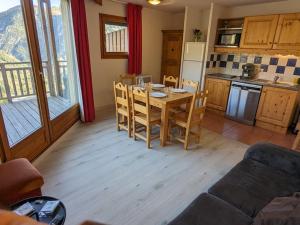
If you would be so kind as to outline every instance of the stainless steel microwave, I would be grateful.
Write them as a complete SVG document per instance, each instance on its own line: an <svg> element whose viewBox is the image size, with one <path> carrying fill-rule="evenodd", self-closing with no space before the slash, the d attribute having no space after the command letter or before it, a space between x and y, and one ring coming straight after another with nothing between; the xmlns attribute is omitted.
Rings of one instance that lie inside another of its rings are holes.
<svg viewBox="0 0 300 225"><path fill-rule="evenodd" d="M241 34L239 33L236 33L232 34L220 34L219 38L219 42L218 45L227 46L239 46L241 37Z"/></svg>

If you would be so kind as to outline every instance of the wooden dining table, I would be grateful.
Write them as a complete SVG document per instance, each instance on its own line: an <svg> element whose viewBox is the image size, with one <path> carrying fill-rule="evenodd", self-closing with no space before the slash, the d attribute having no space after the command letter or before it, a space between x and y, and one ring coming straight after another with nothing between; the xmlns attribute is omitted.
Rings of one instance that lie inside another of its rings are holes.
<svg viewBox="0 0 300 225"><path fill-rule="evenodd" d="M167 87L165 88L151 88L151 86L147 86L145 90L148 90L150 94L150 105L158 108L161 109L161 118L160 139L160 144L161 146L165 146L167 141L168 136L169 116L169 109L174 108L191 101L193 96L193 93L188 92L182 93L175 93L170 90L172 89ZM167 94L167 96L162 98L154 97L151 96L151 92L162 92Z"/></svg>

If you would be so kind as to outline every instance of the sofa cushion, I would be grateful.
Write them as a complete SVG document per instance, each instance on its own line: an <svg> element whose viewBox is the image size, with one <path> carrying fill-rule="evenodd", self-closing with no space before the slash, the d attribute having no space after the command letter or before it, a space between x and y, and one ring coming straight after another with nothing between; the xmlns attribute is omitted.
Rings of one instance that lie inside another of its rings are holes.
<svg viewBox="0 0 300 225"><path fill-rule="evenodd" d="M251 217L253 217L274 198L288 196L300 190L300 180L296 177L287 174L279 170L276 170L257 161L249 159L245 159L237 165L225 176L213 186L210 188L208 192L220 198L238 208Z"/></svg>
<svg viewBox="0 0 300 225"><path fill-rule="evenodd" d="M282 170L282 171L291 175L300 178L300 152L298 152L279 146L269 143L257 143L249 148L246 153L244 157L246 159L251 159L257 161L275 169Z"/></svg>
<svg viewBox="0 0 300 225"><path fill-rule="evenodd" d="M235 208L229 204L218 198L207 193L202 194L196 199L176 218L171 222L167 225L221 225L219 224L226 225L249 225L253 223L252 219L239 210Z"/></svg>

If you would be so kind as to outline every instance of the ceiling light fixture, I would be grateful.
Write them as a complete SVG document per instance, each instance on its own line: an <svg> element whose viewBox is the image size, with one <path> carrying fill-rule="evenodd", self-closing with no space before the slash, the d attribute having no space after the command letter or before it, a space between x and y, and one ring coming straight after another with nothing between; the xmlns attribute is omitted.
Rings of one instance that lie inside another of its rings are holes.
<svg viewBox="0 0 300 225"><path fill-rule="evenodd" d="M153 5L157 5L161 3L161 0L147 0L148 3Z"/></svg>

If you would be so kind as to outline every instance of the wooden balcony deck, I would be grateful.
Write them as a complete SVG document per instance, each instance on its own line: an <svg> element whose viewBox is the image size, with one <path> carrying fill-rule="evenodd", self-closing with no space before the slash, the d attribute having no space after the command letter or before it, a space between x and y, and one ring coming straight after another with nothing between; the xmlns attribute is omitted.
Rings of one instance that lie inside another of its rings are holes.
<svg viewBox="0 0 300 225"><path fill-rule="evenodd" d="M36 99L30 98L32 99L27 99L16 101L12 103L7 103L0 106L2 111L4 121L7 133L10 146L14 145L41 127L41 121L37 101ZM70 107L70 102L63 98L59 97L48 97L48 102L50 114L50 118L53 119L65 111Z"/></svg>

